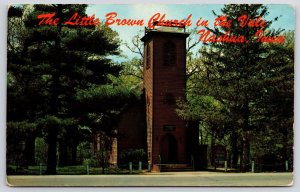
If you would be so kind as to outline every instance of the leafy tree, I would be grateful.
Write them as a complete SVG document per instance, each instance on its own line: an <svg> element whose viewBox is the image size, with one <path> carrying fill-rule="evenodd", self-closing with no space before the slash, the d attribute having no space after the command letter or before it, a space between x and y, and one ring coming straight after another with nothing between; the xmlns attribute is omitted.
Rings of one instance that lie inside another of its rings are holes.
<svg viewBox="0 0 300 192"><path fill-rule="evenodd" d="M135 57L127 61L121 63L121 64L123 67L120 78L123 82L127 82L129 84L133 86L137 86L137 85L142 83L143 77L143 61L141 58Z"/></svg>
<svg viewBox="0 0 300 192"><path fill-rule="evenodd" d="M137 86L137 85L142 83L143 77L143 67L144 51L144 47L142 41L140 40L142 37L142 33L140 30L131 40L131 41L130 45L129 43L125 42L125 46L135 55L133 58L129 58L129 60L121 63L123 67L122 71L121 72L121 77L122 81L127 82L127 83L132 85L133 86Z"/></svg>
<svg viewBox="0 0 300 192"><path fill-rule="evenodd" d="M294 31L289 31L284 33L285 39L285 44L266 44L265 46L270 50L266 57L266 61L264 64L267 70L263 75L262 82L263 80L263 88L264 92L254 105L256 110L251 113L254 113L256 118L253 118L252 122L256 125L254 134L262 137L256 137L255 141L260 143L262 145L254 146L252 151L259 154L264 153L276 156L277 162L281 162L283 164L286 159L292 164L293 160L293 117L294 83ZM261 128L265 126L265 130Z"/></svg>
<svg viewBox="0 0 300 192"><path fill-rule="evenodd" d="M235 36L244 36L246 40L245 43L229 43L219 42L209 43L200 49L200 59L195 61L198 65L198 67L188 81L188 101L180 103L178 113L187 119L195 119L204 122L210 129L209 131L217 138L227 140L232 154L231 161L234 167L238 164L238 156L240 156L241 171L248 171L250 159L250 151L251 145L261 145L255 143L253 139L257 130L274 130L280 127L270 120L278 117L283 127L291 127L292 117L292 107L293 89L291 88L293 76L293 72L291 67L293 64L293 49L283 48L283 45L275 44L268 44L259 42L255 34L262 27L247 27L241 28L237 18L245 14L251 19L264 18L268 13L267 7L263 5L225 5L221 11L232 23L230 28L219 26L212 29L206 28L214 35L219 36L223 35L230 30L230 35ZM270 30L270 26L273 21L266 21L265 25L263 28L265 36L271 36L282 35L282 30ZM285 102L286 106L281 105L274 95L283 92L286 94L281 97ZM285 118L276 107L285 110L287 116ZM285 56L280 57L284 50ZM290 87L289 91L283 87ZM218 17L221 15L214 14ZM224 137L227 135L231 137Z"/></svg>

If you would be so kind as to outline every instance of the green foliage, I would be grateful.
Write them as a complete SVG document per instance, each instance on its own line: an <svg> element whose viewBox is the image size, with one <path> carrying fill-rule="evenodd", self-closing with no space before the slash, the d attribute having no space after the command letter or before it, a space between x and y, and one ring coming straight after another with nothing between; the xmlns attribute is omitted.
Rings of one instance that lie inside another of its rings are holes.
<svg viewBox="0 0 300 192"><path fill-rule="evenodd" d="M90 166L95 167L104 167L102 168L108 167L108 163L109 155L107 151L100 151L96 153L92 155L93 156L89 159L87 159L83 162L85 163L89 163Z"/></svg>
<svg viewBox="0 0 300 192"><path fill-rule="evenodd" d="M123 82L127 82L125 83L132 86L132 87L136 87L138 85L142 83L143 77L143 60L144 59L135 57L130 60L122 63L121 64L123 67L120 78Z"/></svg>
<svg viewBox="0 0 300 192"><path fill-rule="evenodd" d="M35 131L37 127L37 124L35 123L29 122L25 120L23 121L17 122L15 121L7 122L7 134L8 136L17 135L22 135L24 136L30 132Z"/></svg>
<svg viewBox="0 0 300 192"><path fill-rule="evenodd" d="M80 141L90 136L91 132L101 130L109 132L113 129L112 122L115 121L116 115L123 107L135 94L129 89L123 86L113 87L110 76L119 76L121 65L115 65L109 57L120 54L119 46L120 40L117 33L104 24L94 27L81 27L62 25L68 19L77 11L79 15L84 16L87 5L78 5L48 4L46 5L30 5L11 7L9 11L8 54L8 122L32 122L36 124L38 134L43 135L48 144L48 170L50 174L55 173L57 139L69 145L77 145ZM53 12L60 18L60 23L56 26L38 25L37 14ZM94 123L91 119L98 119L103 116L105 120ZM14 126L17 130L20 126ZM91 118L90 114L95 114Z"/></svg>
<svg viewBox="0 0 300 192"><path fill-rule="evenodd" d="M91 167L102 167L102 166L106 167L108 166L108 162L109 154L106 150L104 151L99 151L96 153L95 153L91 150L90 143L88 142L81 142L77 147L77 153L78 157L82 163L85 168L88 164Z"/></svg>
<svg viewBox="0 0 300 192"><path fill-rule="evenodd" d="M91 158L92 154L91 148L90 147L90 143L86 141L79 143L79 145L77 147L77 156L80 160L82 162L85 164L85 160L86 161Z"/></svg>
<svg viewBox="0 0 300 192"><path fill-rule="evenodd" d="M135 163L139 163L137 162L142 161L146 153L145 152L143 149L130 149L126 150L123 150L120 154L120 158L122 162L127 163L131 162Z"/></svg>
<svg viewBox="0 0 300 192"><path fill-rule="evenodd" d="M177 102L179 109L176 110L179 115L180 116L184 119L189 120L196 120L200 119L203 121L208 121L207 117L208 118L216 119L215 118L216 114L220 115L226 112L223 104L217 100L210 96L204 96L194 95L191 97L188 96L187 101L187 103L183 101L179 101Z"/></svg>
<svg viewBox="0 0 300 192"><path fill-rule="evenodd" d="M241 157L241 164L248 164L250 157L254 158L266 154L276 154L280 160L289 159L292 155L293 137L292 139L293 115L293 85L294 73L293 69L294 63L294 32L290 31L285 33L281 30L273 30L269 28L273 21L267 21L264 29L266 35L274 36L277 35L284 35L286 40L284 44L276 44L258 43L254 35L260 28L256 27L249 27L241 28L236 18L245 12L251 18L256 18L260 15L264 20L269 11L265 5L232 4L230 5L225 5L222 10L222 14L226 15L228 20L232 20L231 35L239 36L244 35L249 42L244 44L220 43L214 43L203 45L196 57L189 56L187 66L188 81L187 82L187 101L178 101L178 106L177 113L183 118L189 120L196 120L200 121L200 131L203 130L211 134L211 145L216 142L224 143L228 150L232 152L235 159L233 163L237 163L237 156ZM225 27L216 27L208 30L215 35L224 35L229 29Z"/></svg>
<svg viewBox="0 0 300 192"><path fill-rule="evenodd" d="M126 87L117 86L115 87L112 85L102 85L100 86L93 86L87 89L83 90L79 90L75 95L77 100L82 101L88 102L96 100L101 101L110 100L114 100L118 97L126 99L131 98L129 97L133 94L131 90L130 89L126 89Z"/></svg>
<svg viewBox="0 0 300 192"><path fill-rule="evenodd" d="M73 125L77 123L75 119L73 118L60 118L56 116L50 115L46 115L46 116L37 120L37 123L41 126L46 126L44 127L53 126L68 126Z"/></svg>
<svg viewBox="0 0 300 192"><path fill-rule="evenodd" d="M7 163L11 163L17 165L23 164L22 163L23 158L24 160L24 147L26 147L24 142L30 135L35 133L37 129L37 124L25 120L23 121L11 121L7 122L7 127L6 131L7 137L6 136L7 148L6 155Z"/></svg>
<svg viewBox="0 0 300 192"><path fill-rule="evenodd" d="M38 165L41 163L45 164L47 161L47 145L44 139L39 137L37 139L36 137L35 144L35 160Z"/></svg>

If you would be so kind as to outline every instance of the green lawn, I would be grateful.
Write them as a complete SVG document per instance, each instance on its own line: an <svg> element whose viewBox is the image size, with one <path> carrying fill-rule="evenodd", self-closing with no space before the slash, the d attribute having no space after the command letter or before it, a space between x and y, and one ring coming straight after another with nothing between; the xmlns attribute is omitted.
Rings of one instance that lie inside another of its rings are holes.
<svg viewBox="0 0 300 192"><path fill-rule="evenodd" d="M27 169L23 168L18 168L15 166L8 166L7 173L7 175L40 175L40 173L44 174L46 170L46 166L42 166L29 166ZM86 175L87 171L86 167L81 165L82 166L75 166L57 167L57 174L60 175ZM105 168L104 173L105 174L130 174L128 169L112 168ZM103 174L102 169L101 167L90 167L89 170L89 174L92 175L99 175ZM141 171L135 170L133 170L132 174L137 174L141 173Z"/></svg>

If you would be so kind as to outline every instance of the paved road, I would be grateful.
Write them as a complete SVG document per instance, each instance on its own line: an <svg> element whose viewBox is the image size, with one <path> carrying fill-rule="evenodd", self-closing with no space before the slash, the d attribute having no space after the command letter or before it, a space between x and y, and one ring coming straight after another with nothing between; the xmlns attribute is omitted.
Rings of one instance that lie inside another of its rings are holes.
<svg viewBox="0 0 300 192"><path fill-rule="evenodd" d="M292 185L293 179L293 173L229 173L195 172L176 172L172 173L149 173L141 175L67 175L45 176L7 176L7 183L11 186L288 186Z"/></svg>

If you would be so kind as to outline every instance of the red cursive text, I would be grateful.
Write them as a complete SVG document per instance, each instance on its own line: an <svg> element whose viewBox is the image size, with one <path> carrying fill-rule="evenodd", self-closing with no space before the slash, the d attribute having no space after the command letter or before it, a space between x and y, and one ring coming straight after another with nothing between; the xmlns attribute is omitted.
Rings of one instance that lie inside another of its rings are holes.
<svg viewBox="0 0 300 192"><path fill-rule="evenodd" d="M240 25L243 29L246 26L250 27L263 28L265 26L266 22L265 20L262 20L260 16L256 19L250 19L247 15L243 15L239 17L238 18L239 23L240 21Z"/></svg>
<svg viewBox="0 0 300 192"><path fill-rule="evenodd" d="M166 14L161 15L160 13L156 13L150 18L148 22L148 26L150 29L154 28L154 23L156 23L155 26L169 26L169 27L173 26L177 26L181 27L186 26L190 26L192 25L192 21L191 20L192 14L190 14L186 19L176 20L178 19L170 20L166 20L165 18Z"/></svg>
<svg viewBox="0 0 300 192"><path fill-rule="evenodd" d="M54 18L55 14L56 13L48 13L46 14L41 14L37 16L38 19L42 19L41 20L38 24L39 25L52 25L56 26L59 22L59 18Z"/></svg>
<svg viewBox="0 0 300 192"><path fill-rule="evenodd" d="M77 12L76 11L69 19L69 20L64 23L65 25L80 26L95 26L100 24L100 22L99 18L95 18L95 15L89 16L79 16ZM59 18L55 18L56 14L57 13L49 13L45 14L41 14L36 17L39 19L41 19L41 21L37 24L42 25L52 25L56 26L59 22L60 21Z"/></svg>
<svg viewBox="0 0 300 192"><path fill-rule="evenodd" d="M74 13L72 17L67 21L65 23L66 25L85 26L95 26L100 24L99 18L95 18L95 15L89 16L83 16L83 17L78 15L77 11L76 13Z"/></svg>
<svg viewBox="0 0 300 192"><path fill-rule="evenodd" d="M107 14L106 15L106 22L105 24L109 26L110 25L117 24L117 26L142 26L144 25L144 21L142 20L126 19L116 19L116 18L118 14L115 12L111 12Z"/></svg>

